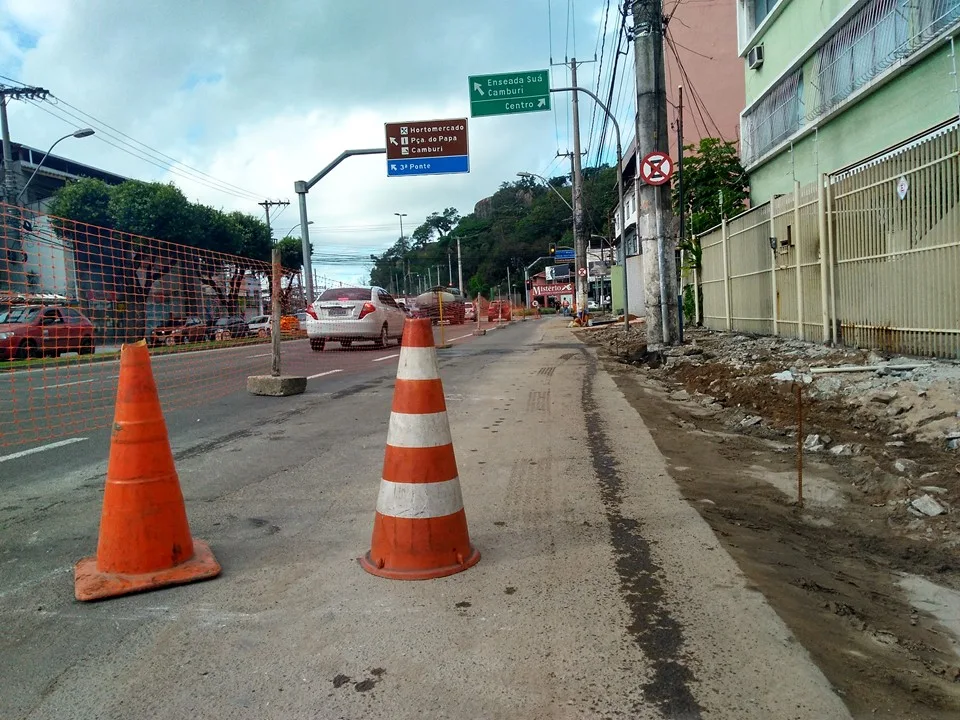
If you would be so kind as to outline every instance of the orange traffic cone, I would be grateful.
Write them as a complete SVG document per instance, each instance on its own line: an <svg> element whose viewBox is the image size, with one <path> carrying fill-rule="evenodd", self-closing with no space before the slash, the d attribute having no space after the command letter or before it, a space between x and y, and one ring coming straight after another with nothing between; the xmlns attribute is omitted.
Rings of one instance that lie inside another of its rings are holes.
<svg viewBox="0 0 960 720"><path fill-rule="evenodd" d="M119 382L96 557L81 559L75 566L75 597L82 601L101 599L214 577L221 569L207 544L191 538L182 495L145 341L121 347Z"/></svg>
<svg viewBox="0 0 960 720"><path fill-rule="evenodd" d="M358 561L368 573L392 579L417 580L447 576L469 568L479 561L480 555L470 542L430 319L406 319L405 325L370 551Z"/></svg>

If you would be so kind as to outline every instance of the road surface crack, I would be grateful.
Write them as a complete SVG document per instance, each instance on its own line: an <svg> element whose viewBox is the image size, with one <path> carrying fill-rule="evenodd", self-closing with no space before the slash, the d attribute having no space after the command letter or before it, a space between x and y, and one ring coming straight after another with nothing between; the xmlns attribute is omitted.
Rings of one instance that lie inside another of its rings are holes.
<svg viewBox="0 0 960 720"><path fill-rule="evenodd" d="M594 396L594 381L598 368L597 359L585 352L588 365L582 387L582 402L587 430L587 442L610 528L617 572L619 576L623 596L631 615L628 631L651 664L652 677L642 688L646 700L656 705L666 717L675 720L699 720L702 716L702 709L691 692L690 684L694 679L693 672L684 664L682 631L678 622L668 611L660 576L660 568L652 559L649 542L642 536L642 525L636 519L624 516L622 511L624 480L610 441L606 435L604 421Z"/></svg>

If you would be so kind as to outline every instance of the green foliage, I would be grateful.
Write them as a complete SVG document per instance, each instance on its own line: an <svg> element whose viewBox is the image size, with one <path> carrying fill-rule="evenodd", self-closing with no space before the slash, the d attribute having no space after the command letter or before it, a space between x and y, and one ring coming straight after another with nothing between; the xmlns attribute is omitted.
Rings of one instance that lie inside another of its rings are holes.
<svg viewBox="0 0 960 720"><path fill-rule="evenodd" d="M697 146L692 145L684 146L688 153L684 156L682 169L687 220L687 235L696 235L702 233L719 224L723 217L732 217L745 209L749 194L747 177L737 155L735 144L718 138L703 138ZM678 183L673 186L675 210L678 203Z"/></svg>
<svg viewBox="0 0 960 720"><path fill-rule="evenodd" d="M82 179L76 182L71 183L59 190L51 202L50 213L55 216L72 220L82 223L103 227L112 228L114 222L110 210L111 187L99 179Z"/></svg>
<svg viewBox="0 0 960 720"><path fill-rule="evenodd" d="M515 292L523 292L523 268L547 253L549 242L572 246L572 213L564 200L571 202L567 175L548 180L552 187L546 187L534 178L519 178L513 182L504 182L492 196L478 203L477 211L462 218L454 207L433 213L412 233L409 244L400 240L375 259L370 282L400 292L416 293L416 278L405 281L406 270L425 276L428 270L435 279L438 265L445 284L448 268L448 250L453 268L453 284L457 283L457 239L461 244L465 291L471 297L488 292L491 287L505 286L508 267ZM616 173L612 167L585 168L584 193L586 233L602 234L608 232L608 221L616 202ZM531 270L532 275L543 269L541 264Z"/></svg>

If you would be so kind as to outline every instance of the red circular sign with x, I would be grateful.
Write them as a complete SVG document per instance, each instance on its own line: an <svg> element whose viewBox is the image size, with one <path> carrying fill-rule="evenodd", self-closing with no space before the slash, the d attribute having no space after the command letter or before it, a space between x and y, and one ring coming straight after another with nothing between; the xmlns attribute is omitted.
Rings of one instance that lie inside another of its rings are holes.
<svg viewBox="0 0 960 720"><path fill-rule="evenodd" d="M658 152L652 152L645 156L642 161L640 170L642 178L646 184L657 186L667 183L671 178L673 174L674 166L672 159L666 153Z"/></svg>

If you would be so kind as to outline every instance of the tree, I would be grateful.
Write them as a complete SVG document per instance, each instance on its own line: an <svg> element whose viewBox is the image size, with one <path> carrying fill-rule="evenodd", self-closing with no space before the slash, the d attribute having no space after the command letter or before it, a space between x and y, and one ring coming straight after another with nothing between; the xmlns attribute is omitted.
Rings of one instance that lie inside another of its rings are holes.
<svg viewBox="0 0 960 720"><path fill-rule="evenodd" d="M282 313L289 315L292 311L291 297L293 292L294 282L303 263L302 242L300 238L288 236L277 242L276 248L280 251L281 281L279 295ZM273 296L273 276L271 272L266 275L271 299ZM282 284L287 281L286 287Z"/></svg>
<svg viewBox="0 0 960 720"><path fill-rule="evenodd" d="M235 211L226 216L232 228L237 252L236 256L217 255L201 256L199 274L202 283L214 291L224 312L230 316L243 313L239 301L247 271L261 272L268 271L264 264L269 264L272 246L272 241L269 229L265 223L245 213Z"/></svg>
<svg viewBox="0 0 960 720"><path fill-rule="evenodd" d="M684 203L687 214L687 231L694 236L720 224L722 217L732 217L744 209L749 196L747 176L739 161L735 144L718 138L703 138L697 146L689 145L684 148L691 153L685 156L683 162ZM674 183L674 201L675 209L679 199L677 195L678 185Z"/></svg>

